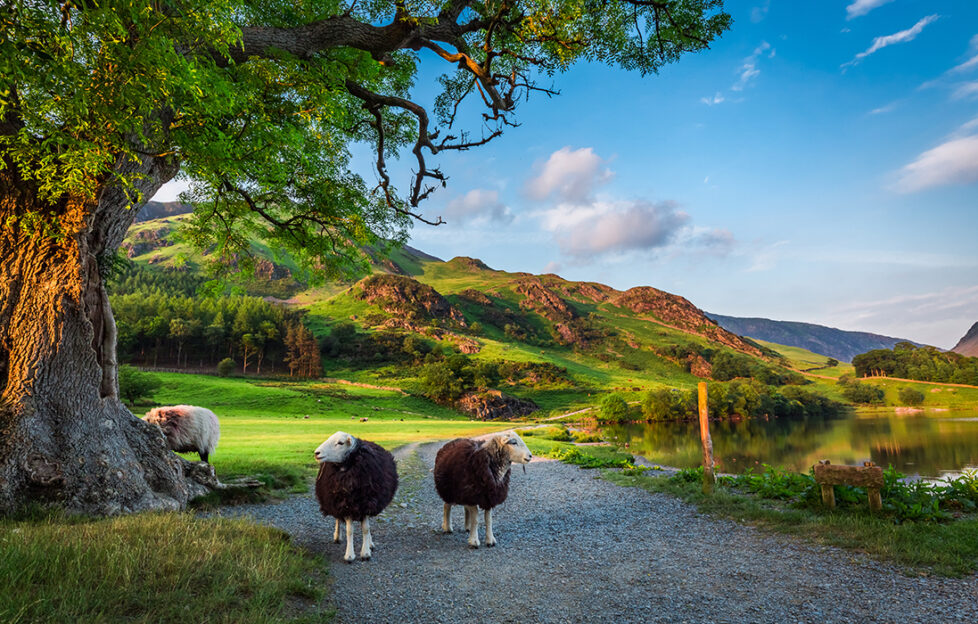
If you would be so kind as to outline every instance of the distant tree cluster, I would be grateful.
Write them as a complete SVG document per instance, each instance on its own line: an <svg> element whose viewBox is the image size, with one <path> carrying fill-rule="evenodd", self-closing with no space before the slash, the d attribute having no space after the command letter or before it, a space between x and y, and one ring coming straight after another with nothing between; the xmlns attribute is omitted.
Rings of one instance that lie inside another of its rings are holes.
<svg viewBox="0 0 978 624"><path fill-rule="evenodd" d="M444 356L436 350L425 356L425 363L421 370L420 376L422 391L425 395L437 401L450 401L458 398L467 392L497 388L501 385L530 387L553 386L569 387L572 383L566 369L547 363L477 360L460 353Z"/></svg>
<svg viewBox="0 0 978 624"><path fill-rule="evenodd" d="M689 361L691 357L701 357L711 365L711 378L717 381L729 381L740 378L756 380L762 384L779 386L786 385L804 385L809 383L801 374L769 365L757 358L727 349L720 349L692 343L678 343L659 348L660 355L681 363L689 370L691 365Z"/></svg>
<svg viewBox="0 0 978 624"><path fill-rule="evenodd" d="M311 332L302 325L298 314L259 298L243 296L223 297L208 297L174 296L154 291L142 290L132 294L113 296L111 300L115 313L118 333L118 352L120 361L145 366L171 366L179 368L212 367L225 358L241 363L241 372L259 374L284 370L287 364L290 374L306 377L321 376L320 347Z"/></svg>
<svg viewBox="0 0 978 624"><path fill-rule="evenodd" d="M891 349L877 349L855 356L852 363L858 376L886 376L933 382L978 385L978 358L964 356L954 352L944 352L930 346L919 347L909 342L899 342Z"/></svg>
<svg viewBox="0 0 978 624"><path fill-rule="evenodd" d="M708 389L708 407L711 418L727 418L735 416L749 417L764 416L796 418L831 415L838 411L840 405L815 392L794 386L787 386L779 388L752 381L737 380L730 383L711 383ZM698 411L697 390L659 389L648 391L642 401L642 416L648 421L684 420L695 418Z"/></svg>
<svg viewBox="0 0 978 624"><path fill-rule="evenodd" d="M860 382L848 375L844 375L838 379L837 383L841 388L841 392L844 398L853 403L870 405L877 404L875 405L883 404L884 400L884 390L876 386Z"/></svg>

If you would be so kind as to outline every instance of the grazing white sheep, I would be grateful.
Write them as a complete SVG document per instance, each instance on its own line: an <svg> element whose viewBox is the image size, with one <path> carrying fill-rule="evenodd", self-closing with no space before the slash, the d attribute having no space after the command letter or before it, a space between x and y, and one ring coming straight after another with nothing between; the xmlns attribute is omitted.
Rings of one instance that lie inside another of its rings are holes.
<svg viewBox="0 0 978 624"><path fill-rule="evenodd" d="M434 479L437 492L444 502L444 509L442 529L447 533L452 533L450 513L452 505L456 504L465 506L465 527L469 532L468 545L476 549L479 545L478 530L478 508L484 509L486 529L485 546L496 546L496 541L492 529L492 508L507 500L512 463L527 464L533 457L523 441L515 432L505 432L481 441L463 438L453 440L445 444L437 453L434 470Z"/></svg>
<svg viewBox="0 0 978 624"><path fill-rule="evenodd" d="M145 415L144 420L159 426L165 435L169 448L177 452L197 452L203 462L207 462L210 454L214 452L220 436L220 427L218 419L212 411L204 407L185 405L178 405L154 408Z"/></svg>
<svg viewBox="0 0 978 624"><path fill-rule="evenodd" d="M363 536L360 557L365 560L371 559L374 544L370 532L369 517L379 515L393 499L398 485L396 466L392 454L375 443L338 431L332 435L315 450L314 455L320 466L316 484L316 494L323 515L336 517L333 540L339 542L340 519L345 520L347 541L344 561L354 562L353 521L361 521Z"/></svg>

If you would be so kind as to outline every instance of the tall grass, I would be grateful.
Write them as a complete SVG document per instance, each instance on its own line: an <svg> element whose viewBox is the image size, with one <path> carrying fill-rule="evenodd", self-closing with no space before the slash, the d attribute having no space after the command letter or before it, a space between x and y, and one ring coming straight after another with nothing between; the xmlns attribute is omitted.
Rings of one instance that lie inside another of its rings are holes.
<svg viewBox="0 0 978 624"><path fill-rule="evenodd" d="M319 601L324 594L325 563L291 546L284 532L243 521L219 518L202 519L186 513L161 513L97 520L52 516L29 520L0 519L0 622L15 624L33 622L255 622L264 623L326 621L328 614L319 610Z"/></svg>

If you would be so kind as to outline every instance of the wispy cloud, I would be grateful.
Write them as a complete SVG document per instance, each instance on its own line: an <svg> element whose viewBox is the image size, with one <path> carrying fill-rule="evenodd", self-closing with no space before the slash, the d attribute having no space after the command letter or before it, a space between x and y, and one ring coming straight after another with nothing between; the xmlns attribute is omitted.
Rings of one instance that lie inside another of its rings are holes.
<svg viewBox="0 0 978 624"><path fill-rule="evenodd" d="M884 106L874 109L869 112L870 115L876 115L888 113L893 111L897 107L897 103L893 102Z"/></svg>
<svg viewBox="0 0 978 624"><path fill-rule="evenodd" d="M752 8L751 13L751 20L754 24L763 21L769 11L771 2L770 0L766 0L763 4Z"/></svg>
<svg viewBox="0 0 978 624"><path fill-rule="evenodd" d="M978 286L954 286L931 292L903 295L876 300L857 301L837 308L834 313L846 324L861 326L873 331L885 333L899 337L910 337L935 344L940 340L938 336L956 335L961 336L974 321L974 310L978 308ZM953 344L939 345L950 348Z"/></svg>
<svg viewBox="0 0 978 624"><path fill-rule="evenodd" d="M741 91L762 73L757 68L757 62L762 53L772 48L766 41L759 45L750 56L745 59L740 71L740 75L737 81L730 88L735 91Z"/></svg>
<svg viewBox="0 0 978 624"><path fill-rule="evenodd" d="M847 19L852 19L864 15L877 8L893 1L894 0L855 0L854 2L846 7L847 13Z"/></svg>
<svg viewBox="0 0 978 624"><path fill-rule="evenodd" d="M923 18L916 23L913 27L893 34L874 38L872 45L865 51L857 54L852 60L840 66L844 69L857 64L867 57L884 48L895 44L913 41L923 30L926 26L938 19L940 15L934 14Z"/></svg>
<svg viewBox="0 0 978 624"><path fill-rule="evenodd" d="M961 126L943 143L921 154L912 162L902 168L898 173L897 191L904 193L916 192L930 188L955 184L970 184L978 181L978 134L973 134L978 128L978 117Z"/></svg>
<svg viewBox="0 0 978 624"><path fill-rule="evenodd" d="M953 92L951 97L955 100L966 99L971 99L978 96L978 80L964 83L958 85Z"/></svg>
<svg viewBox="0 0 978 624"><path fill-rule="evenodd" d="M760 69L758 69L758 61L764 53L769 50L768 58L773 58L776 52L767 41L763 41L752 53L750 56L746 57L741 65L737 70L738 76L737 80L730 86L730 91L740 92L751 86L761 73ZM725 96L721 91L717 91L713 97L704 97L700 99L700 102L709 106L716 105L727 101Z"/></svg>
<svg viewBox="0 0 978 624"><path fill-rule="evenodd" d="M446 206L445 213L446 217L450 223L488 222L503 223L511 223L514 217L509 209L500 201L499 192L495 190L473 189L462 196L451 199Z"/></svg>
<svg viewBox="0 0 978 624"><path fill-rule="evenodd" d="M969 42L968 49L965 55L967 59L957 65L946 71L937 78L927 81L920 85L919 89L928 89L933 87L946 86L955 86L952 80L957 76L978 69L978 35L974 35Z"/></svg>
<svg viewBox="0 0 978 624"><path fill-rule="evenodd" d="M719 90L712 98L708 97L701 98L700 101L706 105L711 106L719 104L724 102L725 98Z"/></svg>
<svg viewBox="0 0 978 624"><path fill-rule="evenodd" d="M542 200L553 197L572 203L586 202L590 199L595 188L609 181L614 176L606 166L604 160L597 156L591 147L572 150L568 145L552 154L540 168L539 174L527 181L524 191L531 199Z"/></svg>

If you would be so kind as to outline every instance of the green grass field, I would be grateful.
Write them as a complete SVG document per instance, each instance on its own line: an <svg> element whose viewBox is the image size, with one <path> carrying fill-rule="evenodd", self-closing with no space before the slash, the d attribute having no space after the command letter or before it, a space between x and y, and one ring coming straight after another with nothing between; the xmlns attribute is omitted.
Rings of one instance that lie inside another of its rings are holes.
<svg viewBox="0 0 978 624"><path fill-rule="evenodd" d="M157 404L192 404L207 407L218 415L221 425L221 439L211 461L220 477L261 473L314 475L316 465L312 453L319 444L339 429L390 448L409 443L464 436L472 436L506 428L508 424L470 421L454 411L420 398L392 391L366 388L337 383L229 378L173 373L160 373L163 386L154 397ZM196 460L196 453L186 456Z"/></svg>
<svg viewBox="0 0 978 624"><path fill-rule="evenodd" d="M284 623L325 622L332 618L320 601L328 584L328 568L320 558L292 547L286 534L245 521L200 517L192 513L153 513L110 519L73 518L51 513L32 513L25 517L0 519L0 623L15 624L34 622L126 622L145 623L228 622ZM407 443L481 434L506 428L511 424L475 422L426 400L396 392L335 383L248 379L159 373L163 386L155 395L155 404L195 404L211 408L221 419L221 439L211 461L222 480L239 475L257 475L277 487L304 492L316 471L312 450L338 429L391 448Z"/></svg>

